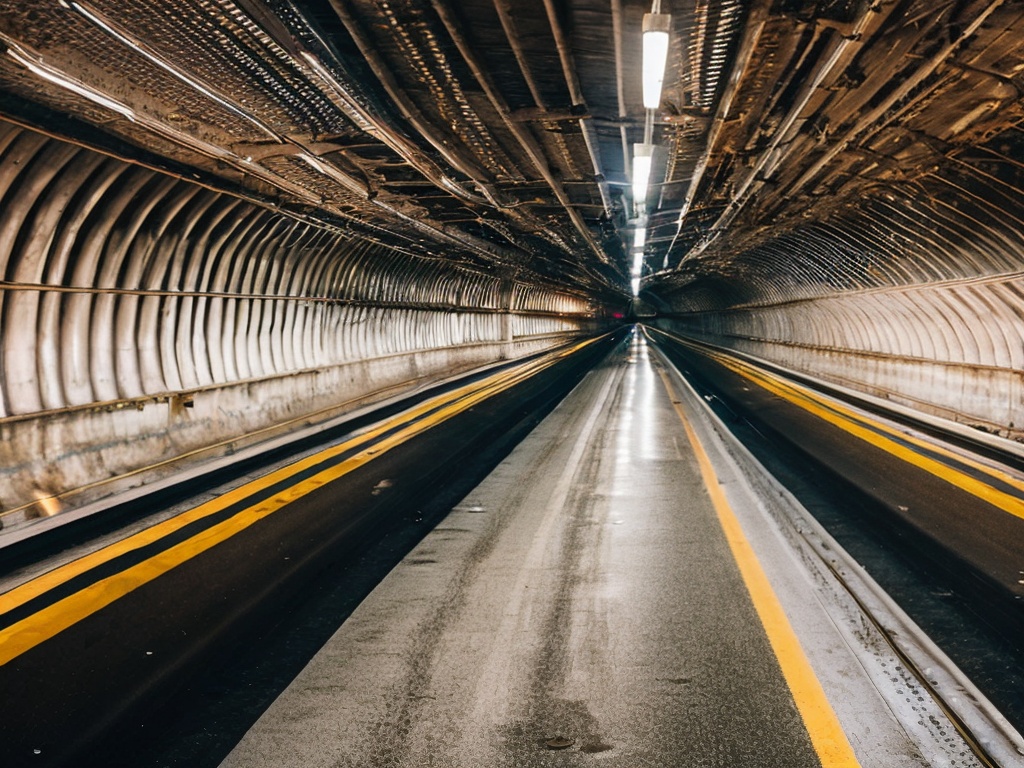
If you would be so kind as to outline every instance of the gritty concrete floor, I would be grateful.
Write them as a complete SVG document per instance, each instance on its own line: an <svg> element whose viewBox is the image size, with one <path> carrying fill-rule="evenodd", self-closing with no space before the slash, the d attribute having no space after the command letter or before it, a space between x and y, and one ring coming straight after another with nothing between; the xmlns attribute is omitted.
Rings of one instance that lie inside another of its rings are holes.
<svg viewBox="0 0 1024 768"><path fill-rule="evenodd" d="M532 434L381 583L223 763L224 768L440 766L576 766L799 767L820 765L723 535L676 413L644 347L636 340L600 365ZM864 766L928 765L868 682L854 680L857 668L836 636L817 626L813 658L834 660L832 675L846 686L836 697L860 697L849 736Z"/></svg>

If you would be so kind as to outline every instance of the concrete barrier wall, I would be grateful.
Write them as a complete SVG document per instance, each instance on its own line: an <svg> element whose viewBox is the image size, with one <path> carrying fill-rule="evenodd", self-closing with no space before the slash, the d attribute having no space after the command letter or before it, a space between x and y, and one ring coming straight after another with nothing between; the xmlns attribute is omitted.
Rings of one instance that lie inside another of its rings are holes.
<svg viewBox="0 0 1024 768"><path fill-rule="evenodd" d="M28 519L53 514L172 476L251 445L314 425L385 398L398 395L437 380L503 359L512 359L548 349L565 341L562 333L509 342L480 343L392 355L271 377L106 403L100 403L0 420L0 498L1 520L9 527Z"/></svg>

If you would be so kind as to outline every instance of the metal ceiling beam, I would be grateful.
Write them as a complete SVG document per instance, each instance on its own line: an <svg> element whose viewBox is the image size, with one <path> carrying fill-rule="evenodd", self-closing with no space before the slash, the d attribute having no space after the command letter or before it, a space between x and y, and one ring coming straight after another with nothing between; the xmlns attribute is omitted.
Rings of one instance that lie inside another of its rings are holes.
<svg viewBox="0 0 1024 768"><path fill-rule="evenodd" d="M475 160L446 140L418 109L392 73L349 8L349 0L330 0L332 7L361 52L389 98L394 102L411 127L440 152L453 167L473 180L492 206L514 222L519 231L538 235L545 238L566 255L572 256L573 247L554 230L525 209L520 208L521 203L509 200L494 186L494 182ZM579 212L570 207L571 201L541 159L538 167L546 180L552 185L560 204L565 207L573 223L601 261L606 263L607 259ZM511 126L508 117L510 111L507 106L495 105L508 128L519 138L531 139L524 128ZM502 233L502 228L495 222L481 218L480 223ZM464 58L470 63L471 53L464 43L458 46ZM489 96L501 98L492 83ZM486 70L477 62L474 68L481 76ZM533 145L533 159L543 154ZM522 265L523 259L512 259L511 264ZM584 270L578 276L586 278L589 274ZM603 280L594 287L606 284ZM452 30L458 26L451 23Z"/></svg>
<svg viewBox="0 0 1024 768"><path fill-rule="evenodd" d="M734 64L729 82L721 98L707 138L704 151L697 163L681 209L677 221L677 229L666 251L666 259L670 256L682 232L685 220L693 205L704 175L707 170L714 152L718 149L718 140L740 89L740 85L746 80L748 69L759 39L767 21L773 4L770 0L759 0L749 12L745 29L738 50L738 57ZM680 259L680 266L685 259Z"/></svg>
<svg viewBox="0 0 1024 768"><path fill-rule="evenodd" d="M494 6L503 30L525 82L537 107L547 111L549 107L538 86L534 77L526 54L520 41L512 18L506 5L507 0L494 0ZM607 182L604 178L603 167L597 154L598 150L591 134L592 128L584 118L579 118L580 126L594 169L606 216L611 217L611 201ZM582 229L589 245L604 263L614 268L619 273L619 267L613 264L604 251L594 239L592 234L580 215L569 205L566 209L578 229ZM571 98L574 105L585 106L577 79L571 74L566 76ZM553 32L557 41L561 35L561 30L555 18ZM576 90L572 91L574 80L576 84Z"/></svg>
<svg viewBox="0 0 1024 768"><path fill-rule="evenodd" d="M883 127L882 117L908 96L939 68L954 51L978 31L991 14L1003 5L1005 0L994 0L976 16L972 22L957 30L959 34L955 36L920 67L914 74L896 88L881 102L865 113L842 137L835 140L829 150L801 175L792 187L793 192L802 189L829 163L852 144L860 135L873 128L877 131Z"/></svg>
<svg viewBox="0 0 1024 768"><path fill-rule="evenodd" d="M623 9L622 0L611 0L611 6L615 55L616 83L620 138L623 158L623 168L630 168L629 146L626 122L628 118L625 96L625 81L623 57Z"/></svg>
<svg viewBox="0 0 1024 768"><path fill-rule="evenodd" d="M499 193L495 190L493 179L469 157L444 141L399 85L358 22L349 10L347 0L330 0L330 4L350 35L373 72L389 97L400 110L404 119L456 170L472 180L490 204L497 208L508 208L499 199Z"/></svg>
<svg viewBox="0 0 1024 768"><path fill-rule="evenodd" d="M764 149L740 186L733 194L726 208L710 228L711 237L693 249L687 257L693 258L700 255L729 225L763 183L763 179L769 176L786 161L792 150L792 145L781 153L777 151L799 119L805 117L804 109L814 96L821 85L831 74L847 66L864 44L866 38L881 26L895 5L865 6L849 33L842 36L824 64L817 68L812 78L801 86L800 93L777 129L769 145ZM680 213L680 228L686 211Z"/></svg>
<svg viewBox="0 0 1024 768"><path fill-rule="evenodd" d="M545 8L555 41L569 93L573 105L586 106L586 101L583 95L568 39L559 21L554 0L544 0ZM594 134L594 129L587 119L581 117L579 124L589 154L604 206L606 216L612 218L612 208L610 195L601 162L599 144Z"/></svg>
<svg viewBox="0 0 1024 768"><path fill-rule="evenodd" d="M543 152L530 132L521 122L513 119L509 107L464 35L452 10L444 0L431 0L431 4L457 48L505 126L516 139L570 217L577 230L601 262L611 263L579 212L574 208L563 186L552 174Z"/></svg>
<svg viewBox="0 0 1024 768"><path fill-rule="evenodd" d="M471 193L446 174L440 166L410 140L381 117L359 103L348 84L341 82L320 60L320 52L311 51L288 30L278 17L269 12L259 0L236 0L239 6L255 20L272 39L292 57L294 66L300 70L309 69L308 75L322 82L324 94L358 127L384 144L436 186L473 204L493 205L493 201L482 195ZM324 52L331 51L330 46L322 40L314 27L306 21L300 9L291 4L291 11L306 24L310 32L319 42Z"/></svg>
<svg viewBox="0 0 1024 768"><path fill-rule="evenodd" d="M296 156L318 173L337 184L365 204L380 211L430 239L453 244L492 261L522 270L526 251L514 252L461 231L453 231L442 224L432 224L413 217L373 195L366 184L312 153L301 142L278 133L226 94L220 93L215 87L181 71L177 65L168 61L126 29L83 4L75 3L72 8L117 43L141 53L153 64L193 89L203 97L229 109L231 113L256 125L286 153ZM295 200L365 226L366 222L335 206L325 204L318 193L288 180L235 150L194 137L142 112L136 111L113 96L77 80L74 76L45 61L42 55L0 32L0 41L7 49L8 55L38 77L67 89L142 126L153 133L201 155L233 167L244 174L260 179Z"/></svg>

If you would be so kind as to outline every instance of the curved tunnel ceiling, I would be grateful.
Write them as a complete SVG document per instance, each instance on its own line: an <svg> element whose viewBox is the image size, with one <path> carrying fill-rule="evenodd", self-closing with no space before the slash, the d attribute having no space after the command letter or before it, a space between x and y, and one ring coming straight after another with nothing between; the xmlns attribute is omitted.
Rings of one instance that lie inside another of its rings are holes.
<svg viewBox="0 0 1024 768"><path fill-rule="evenodd" d="M662 10L672 14L671 55L661 107L652 113L656 168L645 219L639 219L628 183L633 144L643 140L645 114L640 101L640 25L648 3L623 0L512 2L505 0L211 0L187 3L96 0L26 4L7 0L0 29L3 111L8 118L413 252L439 252L460 263L580 291L608 304L627 298L634 227L646 226L644 297L657 306L686 310L767 302L882 285L987 274L1005 267L997 249L1015 250L1021 212L1021 71L1024 66L1024 10L1019 2L858 2L854 0L665 0ZM959 254L976 233L988 243L962 263Z"/></svg>
<svg viewBox="0 0 1024 768"><path fill-rule="evenodd" d="M649 2L634 0L0 0L0 490L0 523L36 513L39 498L85 503L247 444L427 380L548 349L615 324L632 299L636 229L644 228L639 313L657 312L651 325L1012 439L1024 441L1024 132L1024 4L1020 0L860 2L845 0L661 0L672 21L669 64L660 108L646 112L641 104L640 30ZM630 172L634 144L654 142L653 182L644 202L632 199Z"/></svg>

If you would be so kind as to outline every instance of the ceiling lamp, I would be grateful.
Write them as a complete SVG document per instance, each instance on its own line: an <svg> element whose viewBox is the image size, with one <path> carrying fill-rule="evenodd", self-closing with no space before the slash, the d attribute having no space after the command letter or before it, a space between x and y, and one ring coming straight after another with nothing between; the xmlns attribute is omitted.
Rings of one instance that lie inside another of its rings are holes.
<svg viewBox="0 0 1024 768"><path fill-rule="evenodd" d="M644 224L638 221L637 226L634 232L633 249L641 249L645 246L646 238L646 229Z"/></svg>
<svg viewBox="0 0 1024 768"><path fill-rule="evenodd" d="M639 211L646 203L647 193L651 174L654 145L649 143L634 144L632 175L632 184L634 204Z"/></svg>
<svg viewBox="0 0 1024 768"><path fill-rule="evenodd" d="M643 104L646 109L657 109L660 105L662 88L668 53L671 15L660 13L660 0L655 0L652 12L644 15L642 24L643 38L643 58L642 62L643 82Z"/></svg>
<svg viewBox="0 0 1024 768"><path fill-rule="evenodd" d="M634 255L631 274L631 277L638 278L642 275L644 257L643 253L638 251Z"/></svg>

